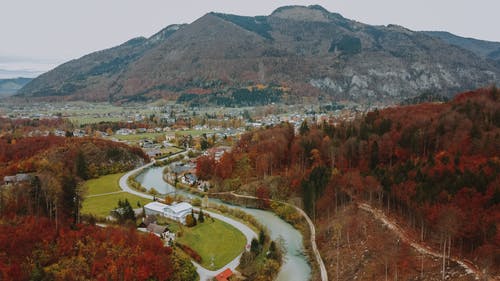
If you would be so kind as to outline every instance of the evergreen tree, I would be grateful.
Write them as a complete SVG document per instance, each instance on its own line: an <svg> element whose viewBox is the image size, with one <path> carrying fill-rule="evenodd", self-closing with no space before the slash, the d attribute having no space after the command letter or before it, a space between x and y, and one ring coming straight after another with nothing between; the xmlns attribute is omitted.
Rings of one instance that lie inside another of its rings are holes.
<svg viewBox="0 0 500 281"><path fill-rule="evenodd" d="M300 136L301 135L306 135L309 131L309 127L307 123L307 120L304 120L301 125L299 129Z"/></svg>
<svg viewBox="0 0 500 281"><path fill-rule="evenodd" d="M113 214L119 223L124 223L128 221L130 221L135 222L136 216L135 218L135 213L133 209L128 200L128 199L123 200L125 201L119 200L118 203L118 207L114 210Z"/></svg>
<svg viewBox="0 0 500 281"><path fill-rule="evenodd" d="M204 214L202 209L200 209L200 212L198 217L198 221L201 223L202 223L206 220L204 218Z"/></svg>
<svg viewBox="0 0 500 281"><path fill-rule="evenodd" d="M262 247L265 244L266 238L265 234L263 230L260 230L259 237L259 243Z"/></svg>
<svg viewBox="0 0 500 281"><path fill-rule="evenodd" d="M254 255L258 255L260 251L260 247L259 242L256 238L253 238L251 242L251 245L250 250Z"/></svg>
<svg viewBox="0 0 500 281"><path fill-rule="evenodd" d="M75 178L68 174L63 176L61 180L62 186L62 200L63 214L73 219L73 223L77 223L79 219L79 211L81 207L82 198L81 198Z"/></svg>
<svg viewBox="0 0 500 281"><path fill-rule="evenodd" d="M88 167L86 162L85 157L82 151L80 150L77 155L76 162L75 160L76 170L77 176L84 180L87 180L89 177Z"/></svg>

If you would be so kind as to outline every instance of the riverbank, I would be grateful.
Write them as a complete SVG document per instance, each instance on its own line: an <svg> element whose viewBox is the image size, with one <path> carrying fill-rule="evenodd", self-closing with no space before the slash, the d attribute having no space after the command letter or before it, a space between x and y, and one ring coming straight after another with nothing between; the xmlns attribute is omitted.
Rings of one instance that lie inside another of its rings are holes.
<svg viewBox="0 0 500 281"><path fill-rule="evenodd" d="M278 270L272 272L278 274L276 280L281 281L302 281L311 279L311 267L306 256L304 256L304 249L303 236L300 232L271 212L247 208L239 206L224 203L216 199L209 199L210 204L220 204L233 209L237 209L249 214L256 218L259 223L268 226L270 234L272 240L283 240L286 247L286 252L283 266ZM162 182L163 172L163 168L159 167L154 167L145 170L141 178L147 181L141 182L143 186L149 187L154 186L158 186L159 178ZM198 197L183 190L175 190L175 193L190 198ZM173 186L167 185L168 191L174 191Z"/></svg>

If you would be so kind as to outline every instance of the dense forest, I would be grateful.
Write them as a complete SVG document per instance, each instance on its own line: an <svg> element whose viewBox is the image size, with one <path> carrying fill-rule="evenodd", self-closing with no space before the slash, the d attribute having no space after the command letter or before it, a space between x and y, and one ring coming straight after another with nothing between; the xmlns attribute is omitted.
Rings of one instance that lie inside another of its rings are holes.
<svg viewBox="0 0 500 281"><path fill-rule="evenodd" d="M497 274L500 267L500 127L500 92L495 87L460 94L447 103L430 103L385 109L368 113L355 120L334 125L327 122L317 124L303 122L296 134L290 124L284 123L279 126L250 132L243 136L231 153L225 153L219 161L209 156L200 157L197 166L199 178L213 180L219 190L236 190L256 194L266 194L272 198L285 200L300 197L303 207L316 223L322 223L349 201L366 202L398 218L409 228L419 234L421 240L432 245L450 255L466 257L473 261L486 272Z"/></svg>
<svg viewBox="0 0 500 281"><path fill-rule="evenodd" d="M25 173L30 176L20 181L0 186L0 280L192 280L184 275L192 273L183 271L191 265L187 259L178 255L170 248L166 248L157 236L146 234L141 234L133 227L99 227L93 224L92 220L83 220L79 212L85 195L82 183L87 179L106 174L126 171L148 160L142 150L111 141L87 138L68 138L51 136L43 137L16 137L7 135L0 138L0 173L2 181L5 175L14 175L18 173Z"/></svg>
<svg viewBox="0 0 500 281"><path fill-rule="evenodd" d="M258 85L254 87L242 88L234 88L223 92L207 93L200 94L198 93L182 93L177 100L177 103L181 103L189 105L191 107L199 107L208 104L227 107L232 107L255 106L264 105L281 102L281 98L286 94L283 87Z"/></svg>
<svg viewBox="0 0 500 281"><path fill-rule="evenodd" d="M101 228L91 225L65 226L56 229L51 221L44 217L22 216L9 216L0 218L0 280L172 280L176 276L174 270L175 258L170 248L163 247L163 243L160 239L153 235L140 234L133 228L128 229L115 227Z"/></svg>

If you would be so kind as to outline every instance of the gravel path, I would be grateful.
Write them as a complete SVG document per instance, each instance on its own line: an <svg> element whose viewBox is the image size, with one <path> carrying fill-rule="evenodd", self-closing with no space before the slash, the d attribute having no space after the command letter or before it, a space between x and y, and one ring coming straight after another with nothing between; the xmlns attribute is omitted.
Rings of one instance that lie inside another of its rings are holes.
<svg viewBox="0 0 500 281"><path fill-rule="evenodd" d="M399 238L408 244L419 252L423 254L430 255L439 258L443 258L443 256L440 252L433 249L428 246L421 243L412 238L402 229L393 221L386 216L382 211L376 209L365 203L358 203L359 208L372 214L376 219L380 221L396 234ZM484 277L481 271L470 261L461 259L457 257L452 256L448 258L457 263L464 268L466 272L475 276L476 280L484 280ZM491 280L496 280L494 279L488 279Z"/></svg>

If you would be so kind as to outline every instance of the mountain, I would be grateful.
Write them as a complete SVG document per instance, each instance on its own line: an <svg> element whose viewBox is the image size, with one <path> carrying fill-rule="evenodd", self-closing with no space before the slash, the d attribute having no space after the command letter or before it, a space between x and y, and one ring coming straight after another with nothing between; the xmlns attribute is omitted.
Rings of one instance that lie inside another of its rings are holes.
<svg viewBox="0 0 500 281"><path fill-rule="evenodd" d="M32 80L32 78L15 78L11 79L0 79L0 98L7 97L13 95L20 89Z"/></svg>
<svg viewBox="0 0 500 281"><path fill-rule="evenodd" d="M92 53L81 58L64 63L53 70L43 74L38 78L34 80L20 91L20 96L29 97L42 97L49 96L68 97L73 100L101 101L106 100L112 100L112 95L107 94L114 85L114 81L120 77L121 73L127 70L130 64L138 59L151 49L162 42L180 28L183 25L171 25L147 39L142 37L132 39L116 47Z"/></svg>
<svg viewBox="0 0 500 281"><path fill-rule="evenodd" d="M484 58L500 61L500 42L496 42L480 40L472 38L466 38L458 36L448 32L436 31L426 31L422 33L439 38L452 45L454 45L473 52L473 53Z"/></svg>
<svg viewBox="0 0 500 281"><path fill-rule="evenodd" d="M91 54L64 64L40 76L20 90L18 97L24 97L60 100L89 100L119 102L146 100L160 98L176 98L185 94L208 96L208 101L215 103L221 99L233 100L240 89L261 84L265 86L279 87L282 100L296 102L307 96L322 100L350 100L360 102L372 102L393 103L430 91L436 91L448 96L458 92L483 86L497 82L500 78L500 66L495 62L421 32L415 32L396 25L373 26L350 20L317 6L287 6L275 10L271 15L251 17L214 13L207 14L190 24L170 26L151 38L136 38L117 47Z"/></svg>

